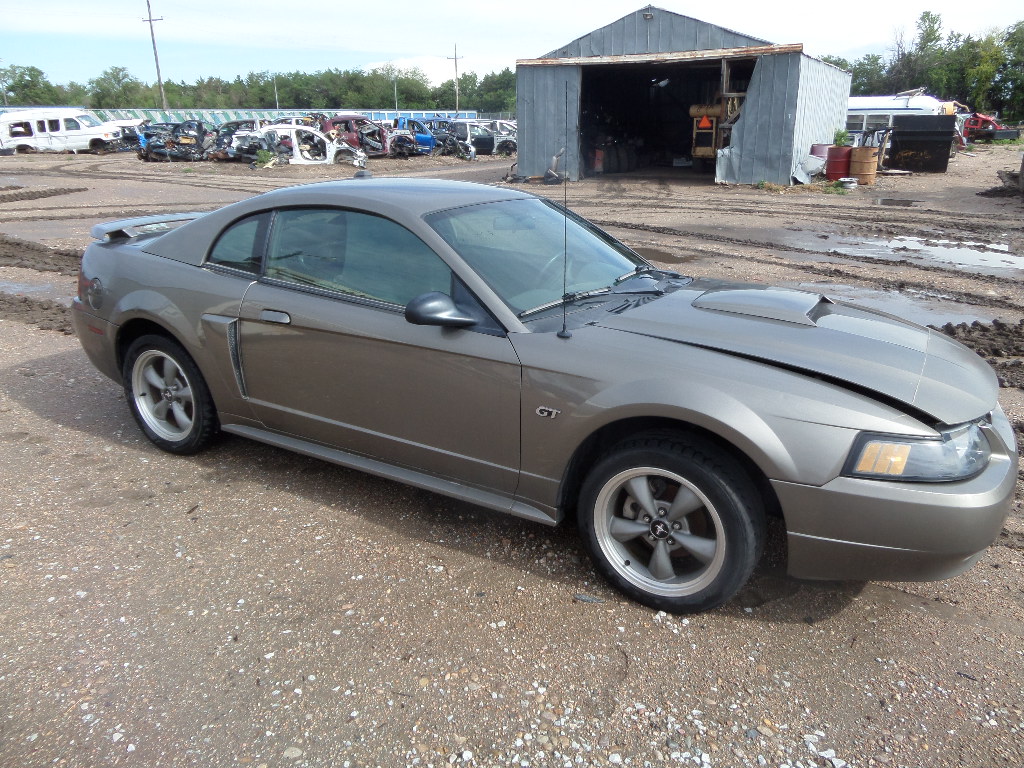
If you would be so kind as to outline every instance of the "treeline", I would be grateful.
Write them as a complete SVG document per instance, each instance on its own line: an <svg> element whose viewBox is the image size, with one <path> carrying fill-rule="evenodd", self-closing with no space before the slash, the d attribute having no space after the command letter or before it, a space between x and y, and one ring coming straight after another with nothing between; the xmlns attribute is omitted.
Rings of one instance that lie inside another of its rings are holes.
<svg viewBox="0 0 1024 768"><path fill-rule="evenodd" d="M168 81L163 84L169 108L291 108L316 110L342 106L358 109L382 108L398 103L400 109L473 109L483 112L515 112L516 75L509 69L479 77L471 72L459 76L458 105L454 78L434 88L421 70L384 67L369 71L333 69L319 72L253 73L229 81L211 76L192 83ZM963 103L978 112L997 112L1007 121L1024 121L1024 21L978 36L943 32L940 14L925 12L918 18L916 35L909 43L898 33L889 55L867 54L853 61L827 55L824 60L852 72L852 95L887 95L923 86L930 95ZM85 83L52 84L36 66L0 66L0 86L5 104L25 105L71 104L97 108L160 108L162 99L156 83L141 82L122 67L112 67Z"/></svg>
<svg viewBox="0 0 1024 768"><path fill-rule="evenodd" d="M171 109L287 108L318 110L336 107L360 109L383 108L397 104L402 109L421 109L452 110L456 108L456 91L454 78L433 88L423 72L417 68L403 70L388 66L365 72L361 70L329 70L320 72L254 73L230 81L215 77L199 79L194 83L164 81L164 92ZM38 67L12 65L0 68L0 86L3 90L4 104L31 105L80 105L96 109L139 108L161 108L159 84L142 82L123 67L112 67L85 83L52 84ZM515 112L516 74L507 68L480 78L472 72L459 75L458 108L487 112Z"/></svg>
<svg viewBox="0 0 1024 768"><path fill-rule="evenodd" d="M1024 122L1024 20L1000 31L994 30L978 37L953 32L943 34L940 14L924 11L916 22L917 35L908 43L901 34L897 35L889 55L868 54L852 62L838 57L822 57L826 61L852 72L851 95L887 95L921 87L929 94L945 100L961 102L976 111L987 113L998 112L1005 121Z"/></svg>

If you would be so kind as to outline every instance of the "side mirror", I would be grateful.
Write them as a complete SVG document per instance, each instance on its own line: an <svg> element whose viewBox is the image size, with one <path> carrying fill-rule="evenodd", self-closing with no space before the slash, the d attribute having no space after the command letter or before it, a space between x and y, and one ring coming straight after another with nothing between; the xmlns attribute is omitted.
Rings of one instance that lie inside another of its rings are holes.
<svg viewBox="0 0 1024 768"><path fill-rule="evenodd" d="M418 325L428 325L446 327L467 327L477 324L477 319L459 310L452 298L446 294L439 292L428 292L417 297L410 301L405 310L405 317L408 322Z"/></svg>

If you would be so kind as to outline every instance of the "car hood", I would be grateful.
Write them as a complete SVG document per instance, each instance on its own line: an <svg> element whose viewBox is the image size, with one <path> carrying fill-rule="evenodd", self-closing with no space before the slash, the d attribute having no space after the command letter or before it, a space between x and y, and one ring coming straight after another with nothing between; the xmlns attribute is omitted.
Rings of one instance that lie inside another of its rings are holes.
<svg viewBox="0 0 1024 768"><path fill-rule="evenodd" d="M975 353L944 335L885 314L828 299L822 295L800 291L699 280L653 301L637 301L635 305L611 311L597 325L640 335L694 345L826 377L900 401L944 423L955 424L973 420L994 409L999 385L991 368Z"/></svg>

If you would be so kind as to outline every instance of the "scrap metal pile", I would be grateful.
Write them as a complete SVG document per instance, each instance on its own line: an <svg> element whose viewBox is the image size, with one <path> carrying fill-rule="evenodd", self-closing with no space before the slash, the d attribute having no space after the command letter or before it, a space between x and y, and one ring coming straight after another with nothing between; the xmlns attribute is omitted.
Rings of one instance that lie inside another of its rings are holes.
<svg viewBox="0 0 1024 768"><path fill-rule="evenodd" d="M250 119L227 122L215 127L196 120L174 123L145 123L138 127L138 157L145 161L196 161L207 160L242 161L263 167L284 164L350 163L363 168L368 157L409 157L434 154L451 155L470 160L481 154L514 154L517 150L516 125L511 121L498 121L396 118L389 123L376 122L359 113L341 113L329 116L319 112L282 116L270 122Z"/></svg>

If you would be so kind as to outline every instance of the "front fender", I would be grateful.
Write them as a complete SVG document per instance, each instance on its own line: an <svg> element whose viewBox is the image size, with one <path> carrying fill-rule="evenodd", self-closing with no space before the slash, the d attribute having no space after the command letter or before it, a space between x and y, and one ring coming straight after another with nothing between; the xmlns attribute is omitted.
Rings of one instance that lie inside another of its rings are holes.
<svg viewBox="0 0 1024 768"><path fill-rule="evenodd" d="M670 341L649 339L592 328L581 328L566 342L550 334L515 335L516 348L524 365L522 405L522 494L544 504L553 504L567 468L582 447L601 430L633 419L694 426L717 436L750 459L768 479L819 486L837 477L860 430L929 435L929 429L905 414L860 393L792 371L719 352Z"/></svg>

